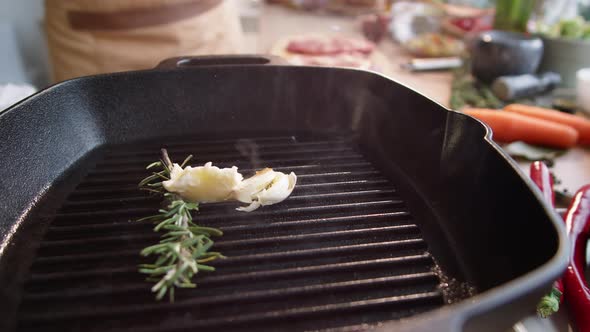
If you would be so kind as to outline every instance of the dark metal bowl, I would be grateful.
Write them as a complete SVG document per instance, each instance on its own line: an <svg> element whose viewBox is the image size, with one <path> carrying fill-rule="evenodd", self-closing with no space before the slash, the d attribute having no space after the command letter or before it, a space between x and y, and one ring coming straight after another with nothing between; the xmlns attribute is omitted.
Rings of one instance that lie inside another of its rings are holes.
<svg viewBox="0 0 590 332"><path fill-rule="evenodd" d="M489 31L481 34L473 40L471 44L472 60L472 72L475 77L484 82L489 83L499 76L527 74L534 73L537 69L540 63L543 53L543 43L540 38L511 32L501 31Z"/></svg>

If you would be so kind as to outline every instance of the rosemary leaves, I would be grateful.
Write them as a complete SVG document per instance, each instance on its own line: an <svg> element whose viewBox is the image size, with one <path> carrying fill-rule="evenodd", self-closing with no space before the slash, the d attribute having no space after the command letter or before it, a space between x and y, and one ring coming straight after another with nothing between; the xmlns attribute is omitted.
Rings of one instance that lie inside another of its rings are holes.
<svg viewBox="0 0 590 332"><path fill-rule="evenodd" d="M191 280L198 271L214 271L214 267L203 264L223 257L220 253L209 251L214 243L211 236L221 236L222 232L216 228L204 227L198 225L193 222L191 211L198 211L198 203L186 202L175 194L166 192L162 185L162 181L169 180L172 164L165 149L162 149L162 160L149 165L147 169L159 169L140 182L141 189L162 195L166 203L166 208L160 209L157 215L140 219L139 221L146 221L155 223L154 232L164 232L159 243L141 250L141 255L146 256L154 255L158 257L154 263L140 265L139 272L149 275L147 280L155 283L151 291L155 293L158 301L168 294L171 302L174 301L174 288L193 288L197 286ZM183 163L182 168L193 156L189 156Z"/></svg>

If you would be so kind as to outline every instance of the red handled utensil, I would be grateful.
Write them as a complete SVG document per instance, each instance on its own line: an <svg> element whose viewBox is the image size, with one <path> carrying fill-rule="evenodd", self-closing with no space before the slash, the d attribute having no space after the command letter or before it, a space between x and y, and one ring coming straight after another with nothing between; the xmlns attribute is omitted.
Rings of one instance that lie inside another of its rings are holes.
<svg viewBox="0 0 590 332"><path fill-rule="evenodd" d="M585 267L585 256L586 244L589 238L590 232L590 185L585 185L577 191L565 217L567 231L571 249L569 265L562 278L564 285L564 295L567 300L569 311L579 331L583 332L590 331L590 290L587 285L584 275Z"/></svg>
<svg viewBox="0 0 590 332"><path fill-rule="evenodd" d="M578 330L582 332L590 331L590 292L584 276L586 243L590 237L590 185L585 185L577 191L565 215L566 228L571 250L569 264L563 276L554 282L551 292L543 298L536 308L541 317L546 317L557 311L564 297L568 303L568 308ZM555 198L553 190L553 179L547 167L544 163L537 161L531 164L530 176L533 181L542 192L545 200L553 206Z"/></svg>
<svg viewBox="0 0 590 332"><path fill-rule="evenodd" d="M530 167L530 177L543 194L545 201L553 206L554 208L555 196L553 189L553 179L547 166L542 161L534 161ZM563 283L561 277L554 282L550 293L543 297L537 306L537 311L539 315L545 318L558 311L561 303L563 300Z"/></svg>

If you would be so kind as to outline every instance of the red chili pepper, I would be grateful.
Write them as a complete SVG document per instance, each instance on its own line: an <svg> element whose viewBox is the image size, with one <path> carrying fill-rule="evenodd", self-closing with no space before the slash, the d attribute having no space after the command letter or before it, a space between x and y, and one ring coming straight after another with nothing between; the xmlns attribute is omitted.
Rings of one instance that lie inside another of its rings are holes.
<svg viewBox="0 0 590 332"><path fill-rule="evenodd" d="M536 161L530 165L530 176L533 181L541 191L543 194L545 201L553 207L554 205L555 197L553 189L553 179L548 168L543 162ZM561 303L563 300L563 283L561 278L555 281L549 294L545 295L541 300L537 306L537 312L544 318L545 318L558 311Z"/></svg>
<svg viewBox="0 0 590 332"><path fill-rule="evenodd" d="M536 161L531 164L530 169L530 176L533 181L542 192L546 202L553 207L555 201L555 197L553 189L553 178L547 166L542 161Z"/></svg>
<svg viewBox="0 0 590 332"><path fill-rule="evenodd" d="M583 332L590 331L590 290L587 285L584 277L585 259L585 246L590 234L590 185L587 185L578 190L566 214L566 227L570 243L570 263L563 277L565 295L570 313L579 331Z"/></svg>

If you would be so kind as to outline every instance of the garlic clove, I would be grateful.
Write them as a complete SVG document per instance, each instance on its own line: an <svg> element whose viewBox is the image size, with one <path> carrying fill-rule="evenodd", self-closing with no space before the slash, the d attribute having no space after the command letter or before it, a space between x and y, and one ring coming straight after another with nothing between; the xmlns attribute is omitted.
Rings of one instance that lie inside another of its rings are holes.
<svg viewBox="0 0 590 332"><path fill-rule="evenodd" d="M174 164L170 174L170 180L163 181L163 185L166 190L177 194L187 201L203 203L224 201L231 198L233 191L241 182L243 178L241 174L237 171L237 167L225 168L221 169L208 162L203 166L195 167L187 166L183 169L178 164Z"/></svg>
<svg viewBox="0 0 590 332"><path fill-rule="evenodd" d="M296 176L293 172L288 175L277 171L277 174L271 185L267 189L263 190L257 195L257 199L260 203L263 206L275 204L283 201L290 195L294 188L296 181Z"/></svg>
<svg viewBox="0 0 590 332"><path fill-rule="evenodd" d="M236 208L236 210L244 212L251 212L259 208L262 205L257 201L251 201L253 202L249 205L244 207L240 207Z"/></svg>
<svg viewBox="0 0 590 332"><path fill-rule="evenodd" d="M260 171L259 171L253 176L249 178L242 181L236 188L233 195L235 199L241 202L246 203L251 203L255 197L255 195L264 189L271 184L277 173L270 168L266 168Z"/></svg>
<svg viewBox="0 0 590 332"><path fill-rule="evenodd" d="M249 195L251 202L249 206L236 209L240 211L250 212L255 210L261 206L272 205L283 201L290 195L294 188L297 180L295 173L292 172L288 175L281 172L269 171L265 170L264 179L268 180L270 177L269 173L273 175L272 179L266 182L262 181L263 177L261 176L253 180L258 186L247 186L239 193L242 197L246 197ZM245 182L259 175L257 174L251 178L243 181ZM249 193L245 189L253 189ZM261 187L265 189L257 191ZM241 200L239 201L246 202Z"/></svg>

